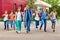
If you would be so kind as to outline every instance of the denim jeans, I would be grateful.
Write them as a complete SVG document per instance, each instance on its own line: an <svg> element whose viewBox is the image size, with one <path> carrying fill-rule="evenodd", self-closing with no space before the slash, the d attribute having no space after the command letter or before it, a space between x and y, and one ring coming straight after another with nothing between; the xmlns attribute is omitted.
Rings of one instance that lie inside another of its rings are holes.
<svg viewBox="0 0 60 40"><path fill-rule="evenodd" d="M38 28L39 22L40 21L36 20L35 21L36 28Z"/></svg>
<svg viewBox="0 0 60 40"><path fill-rule="evenodd" d="M31 21L28 21L24 22L24 25L28 32L29 30L30 32L30 25Z"/></svg>
<svg viewBox="0 0 60 40"><path fill-rule="evenodd" d="M4 29L9 29L8 22L8 20L4 21L4 27L5 25Z"/></svg>
<svg viewBox="0 0 60 40"><path fill-rule="evenodd" d="M47 25L46 19L42 19L41 22L41 27L42 27L44 23L44 30L46 30L46 23Z"/></svg>

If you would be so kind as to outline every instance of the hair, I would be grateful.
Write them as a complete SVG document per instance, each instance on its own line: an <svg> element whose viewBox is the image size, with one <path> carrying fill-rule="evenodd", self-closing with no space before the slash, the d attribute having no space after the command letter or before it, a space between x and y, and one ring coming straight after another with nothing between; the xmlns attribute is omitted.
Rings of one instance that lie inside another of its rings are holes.
<svg viewBox="0 0 60 40"><path fill-rule="evenodd" d="M15 14L13 10L11 10L10 13L13 12L13 14Z"/></svg>

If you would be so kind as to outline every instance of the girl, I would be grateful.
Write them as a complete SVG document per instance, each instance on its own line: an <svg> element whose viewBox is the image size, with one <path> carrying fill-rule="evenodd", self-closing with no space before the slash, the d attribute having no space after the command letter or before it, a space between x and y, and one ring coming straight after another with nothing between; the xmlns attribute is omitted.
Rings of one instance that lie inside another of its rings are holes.
<svg viewBox="0 0 60 40"><path fill-rule="evenodd" d="M41 22L40 31L44 23L44 31L47 32L46 29L47 19L47 15L46 8L43 8L43 9L40 15L41 15Z"/></svg>
<svg viewBox="0 0 60 40"><path fill-rule="evenodd" d="M4 14L1 16L4 16L4 27L5 25L4 30L7 30L5 29L9 30L8 23L8 16L7 9Z"/></svg>
<svg viewBox="0 0 60 40"><path fill-rule="evenodd" d="M18 8L18 11L16 15L16 33L20 33L21 31L21 27L22 19L21 8Z"/></svg>
<svg viewBox="0 0 60 40"><path fill-rule="evenodd" d="M39 21L39 14L37 10L35 13L35 19L36 29L38 29Z"/></svg>
<svg viewBox="0 0 60 40"><path fill-rule="evenodd" d="M50 13L51 17L52 26L53 32L55 32L55 28L56 24L57 15L56 8L54 7L52 12Z"/></svg>
<svg viewBox="0 0 60 40"><path fill-rule="evenodd" d="M13 11L12 10L9 16L10 17L9 21L10 19L11 29L13 26L15 31L15 21L14 23L15 19L15 15Z"/></svg>

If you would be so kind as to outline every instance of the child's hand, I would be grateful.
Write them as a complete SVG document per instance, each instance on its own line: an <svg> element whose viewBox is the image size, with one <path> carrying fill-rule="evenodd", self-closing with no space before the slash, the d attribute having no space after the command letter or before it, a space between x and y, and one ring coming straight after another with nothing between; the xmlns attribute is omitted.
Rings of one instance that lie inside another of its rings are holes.
<svg viewBox="0 0 60 40"><path fill-rule="evenodd" d="M50 21L52 19L50 16Z"/></svg>

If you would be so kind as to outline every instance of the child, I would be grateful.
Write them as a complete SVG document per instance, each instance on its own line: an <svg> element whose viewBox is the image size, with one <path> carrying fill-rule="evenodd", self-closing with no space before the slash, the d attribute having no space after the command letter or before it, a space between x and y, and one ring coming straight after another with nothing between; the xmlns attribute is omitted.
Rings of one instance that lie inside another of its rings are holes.
<svg viewBox="0 0 60 40"><path fill-rule="evenodd" d="M8 23L8 16L7 9L4 14L1 16L4 16L4 27L5 25L4 30L7 30L5 29L9 30Z"/></svg>
<svg viewBox="0 0 60 40"><path fill-rule="evenodd" d="M24 27L25 27L27 31L25 32L29 33L30 31L30 26L32 18L32 9L30 9L28 5L26 5L26 9L24 13Z"/></svg>
<svg viewBox="0 0 60 40"><path fill-rule="evenodd" d="M40 18L39 20L39 15L38 11L36 11L35 16L35 22L37 30L38 28L39 22Z"/></svg>
<svg viewBox="0 0 60 40"><path fill-rule="evenodd" d="M40 15L41 15L41 22L40 31L44 23L44 31L47 32L46 29L47 19L47 15L46 8L43 8L43 9Z"/></svg>
<svg viewBox="0 0 60 40"><path fill-rule="evenodd" d="M20 33L21 31L21 27L22 19L21 8L18 8L18 11L16 15L16 33Z"/></svg>
<svg viewBox="0 0 60 40"><path fill-rule="evenodd" d="M15 15L13 11L12 10L9 16L10 17L9 21L10 19L11 29L13 26L15 31L15 24L14 19L15 21Z"/></svg>
<svg viewBox="0 0 60 40"><path fill-rule="evenodd" d="M54 7L52 12L50 13L51 17L52 26L53 32L55 32L55 28L56 24L57 15L56 8Z"/></svg>

